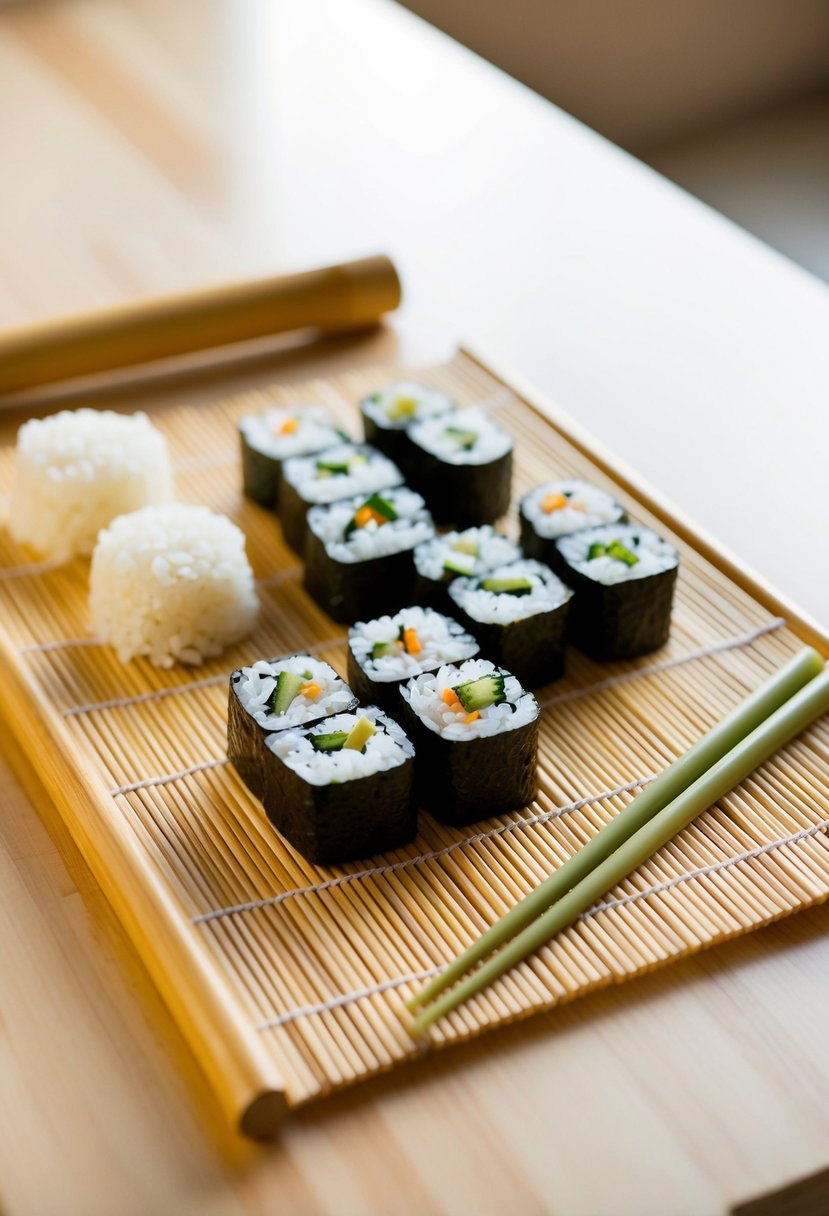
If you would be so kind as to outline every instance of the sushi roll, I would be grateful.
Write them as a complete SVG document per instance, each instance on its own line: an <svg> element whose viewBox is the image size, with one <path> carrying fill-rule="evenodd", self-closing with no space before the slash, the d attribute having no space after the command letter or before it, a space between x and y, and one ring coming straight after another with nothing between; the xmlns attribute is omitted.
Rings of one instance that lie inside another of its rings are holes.
<svg viewBox="0 0 829 1216"><path fill-rule="evenodd" d="M270 754L264 744L267 736L277 731L309 725L331 715L354 709L359 701L350 688L327 663L305 653L268 660L260 660L231 673L228 709L228 758L253 793L259 798L263 790L263 776Z"/></svg>
<svg viewBox="0 0 829 1216"><path fill-rule="evenodd" d="M238 425L241 447L244 494L269 509L276 509L282 462L290 457L317 452L348 439L347 434L335 427L326 409L320 406L276 407L240 418Z"/></svg>
<svg viewBox="0 0 829 1216"><path fill-rule="evenodd" d="M547 482L532 489L521 499L519 510L521 545L525 555L546 563L564 578L563 564L555 542L562 537L589 528L628 521L625 508L608 493L579 478Z"/></svg>
<svg viewBox="0 0 829 1216"><path fill-rule="evenodd" d="M425 498L437 524L453 524L461 528L493 522L507 512L510 502L513 446L511 437L477 408L466 408L450 414L415 422L408 431L413 447L412 463L407 472L410 482Z"/></svg>
<svg viewBox="0 0 829 1216"><path fill-rule="evenodd" d="M399 690L402 683L415 676L449 663L457 663L478 654L478 642L458 622L429 608L409 607L394 615L355 624L349 631L348 646L348 679L360 700L378 704L393 717L399 716L401 709Z"/></svg>
<svg viewBox="0 0 829 1216"><path fill-rule="evenodd" d="M591 657L602 660L632 659L661 647L668 639L673 593L678 571L679 555L673 547L648 528L632 524L613 524L575 533L558 541L557 546L567 572L565 578L575 591L571 617L571 636L576 645Z"/></svg>
<svg viewBox="0 0 829 1216"><path fill-rule="evenodd" d="M368 445L340 444L311 455L294 457L284 462L278 494L278 510L285 540L298 553L303 553L306 533L306 514L311 506L330 503L359 494L364 496L402 484L403 476L397 466L378 450Z"/></svg>
<svg viewBox="0 0 829 1216"><path fill-rule="evenodd" d="M347 623L395 612L411 601L414 576L413 551L416 545L434 534L433 524L422 497L404 486L315 508L309 510L305 554L305 588L315 601L336 621Z"/></svg>
<svg viewBox="0 0 829 1216"><path fill-rule="evenodd" d="M417 753L416 776L419 802L443 822L459 826L525 806L534 798L537 786L536 767L539 705L532 693L525 691L513 675L485 659L471 659L459 665L448 665L410 680L400 691L406 708L404 722L413 737Z"/></svg>
<svg viewBox="0 0 829 1216"><path fill-rule="evenodd" d="M481 577L459 577L449 586L449 594L460 620L477 639L483 655L508 669L526 687L538 687L560 677L564 669L565 633L572 592L547 566L532 559L524 559L500 567Z"/></svg>
<svg viewBox="0 0 829 1216"><path fill-rule="evenodd" d="M417 813L414 798L414 746L400 726L373 705L351 712L338 714L308 727L274 733L267 738L269 761L264 772L263 806L273 826L310 862L317 865L334 865L399 848L413 841L417 828Z"/></svg>
<svg viewBox="0 0 829 1216"><path fill-rule="evenodd" d="M365 397L360 406L366 441L378 448L405 471L409 460L411 449L406 430L414 420L438 416L456 408L451 399L435 388L414 382L400 381Z"/></svg>
<svg viewBox="0 0 829 1216"><path fill-rule="evenodd" d="M517 560L521 557L521 551L512 541L488 525L453 531L436 537L417 546L414 555L416 574L414 602L429 605L441 611L452 612L452 603L447 592L448 585L459 576L481 576L501 565Z"/></svg>

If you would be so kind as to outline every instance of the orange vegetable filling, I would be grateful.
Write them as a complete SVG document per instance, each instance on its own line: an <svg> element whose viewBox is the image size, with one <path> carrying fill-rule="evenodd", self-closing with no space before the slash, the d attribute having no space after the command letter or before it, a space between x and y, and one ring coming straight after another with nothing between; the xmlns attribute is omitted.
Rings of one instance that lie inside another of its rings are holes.
<svg viewBox="0 0 829 1216"><path fill-rule="evenodd" d="M443 690L442 697L444 703L453 708L458 709L462 708L458 697L454 690L450 688L446 688Z"/></svg>
<svg viewBox="0 0 829 1216"><path fill-rule="evenodd" d="M408 654L415 655L421 653L422 647L415 627L408 627L404 629L404 647Z"/></svg>
<svg viewBox="0 0 829 1216"><path fill-rule="evenodd" d="M481 717L480 711L476 710L466 714L464 720L467 724L471 723L475 721Z"/></svg>
<svg viewBox="0 0 829 1216"><path fill-rule="evenodd" d="M369 506L365 505L358 510L355 514L354 519L355 526L359 528L365 527L371 520L375 520L379 525L389 522L387 518Z"/></svg>
<svg viewBox="0 0 829 1216"><path fill-rule="evenodd" d="M322 690L321 686L315 681L310 681L301 685L299 690L300 694L308 698L313 698L318 696Z"/></svg>
<svg viewBox="0 0 829 1216"><path fill-rule="evenodd" d="M541 509L546 513L550 513L568 506L568 500L565 495L559 492L552 492L545 495L541 502Z"/></svg>
<svg viewBox="0 0 829 1216"><path fill-rule="evenodd" d="M298 419L294 417L290 417L283 422L279 428L278 433L281 435L289 435L295 433L299 425Z"/></svg>

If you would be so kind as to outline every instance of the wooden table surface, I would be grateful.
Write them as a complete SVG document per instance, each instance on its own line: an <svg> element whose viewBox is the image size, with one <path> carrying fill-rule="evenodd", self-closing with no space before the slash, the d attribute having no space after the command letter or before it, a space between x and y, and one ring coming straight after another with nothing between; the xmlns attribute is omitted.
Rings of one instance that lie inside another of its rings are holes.
<svg viewBox="0 0 829 1216"><path fill-rule="evenodd" d="M275 353L252 364L156 390L197 400L200 390L294 379L388 357L436 361L467 337L538 383L705 527L818 618L829 620L829 568L821 558L829 492L824 463L829 435L829 291L587 130L384 0L59 0L3 8L0 22L0 325L223 279L322 263L381 249L393 254L403 272L407 302L391 326L367 338ZM194 1061L24 758L8 742L0 773L0 1206L8 1215L366 1213L711 1214L829 1165L829 1042L825 1030L829 975L829 908L818 908L733 944L357 1089L299 1114L271 1147L250 1145L226 1130Z"/></svg>

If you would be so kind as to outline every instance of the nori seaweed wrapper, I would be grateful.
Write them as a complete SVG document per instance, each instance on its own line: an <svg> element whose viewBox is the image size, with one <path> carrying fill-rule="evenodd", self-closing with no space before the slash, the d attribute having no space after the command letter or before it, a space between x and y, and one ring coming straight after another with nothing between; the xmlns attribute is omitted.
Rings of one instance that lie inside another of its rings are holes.
<svg viewBox="0 0 829 1216"><path fill-rule="evenodd" d="M455 826L462 826L524 807L534 799L537 791L537 758L539 710L530 722L513 730L467 740L450 740L429 729L412 709L405 695L401 694L403 705L403 725L413 740L416 748L416 788L419 803L441 822Z"/></svg>
<svg viewBox="0 0 829 1216"><path fill-rule="evenodd" d="M407 738L404 745L411 753L401 765L365 777L321 786L311 784L268 749L269 763L265 774L263 804L268 818L275 828L312 864L326 866L357 860L405 846L413 840L417 831L417 808L414 796L414 746ZM389 720L381 713L376 720L386 726ZM309 729L303 728L296 733L309 734Z"/></svg>
<svg viewBox="0 0 829 1216"><path fill-rule="evenodd" d="M343 563L330 556L323 542L309 529L306 536L304 587L315 602L337 622L350 624L358 620L386 614L392 615L411 601L414 576L412 549L359 562Z"/></svg>
<svg viewBox="0 0 829 1216"><path fill-rule="evenodd" d="M264 786L263 774L273 759L273 755L264 743L267 736L276 732L273 727L263 728L244 707L234 687L241 675L241 667L231 674L229 686L227 729L227 755L239 775L254 795L261 799ZM351 701L336 712L352 710L358 705L358 697L354 695ZM307 722L308 726L329 716L323 711ZM277 664L281 661L294 656L281 656L269 661ZM285 729L298 729L286 725Z"/></svg>
<svg viewBox="0 0 829 1216"><path fill-rule="evenodd" d="M524 515L524 501L528 495L524 495L519 504L520 544L525 556L538 560L550 566L558 576L567 581L568 564L562 556L557 546L557 538L553 537L549 538L541 536L536 530L534 524ZM628 516L623 507L619 505L620 513L615 523L627 522Z"/></svg>
<svg viewBox="0 0 829 1216"><path fill-rule="evenodd" d="M550 610L508 623L479 622L453 600L453 610L467 630L475 636L480 646L481 655L511 672L525 688L536 688L560 678L564 671L567 622L572 600L568 598L565 602Z"/></svg>
<svg viewBox="0 0 829 1216"><path fill-rule="evenodd" d="M348 500L311 510L306 534L304 587L318 605L337 622L348 623L393 614L411 602L415 571L413 553L416 544L435 532L430 517L421 498L404 485L381 492L400 511L407 498L411 509L413 499L417 499L418 505L407 515L405 505L400 520L410 523L413 533L410 546L400 551L351 562L339 560L329 552L329 545L314 532L314 512L340 511ZM355 511L364 500L359 496L350 501ZM394 527L394 522L383 526Z"/></svg>
<svg viewBox="0 0 829 1216"><path fill-rule="evenodd" d="M445 571L442 578L436 580L428 577L415 569L415 575L412 602L424 606L431 607L447 615L452 615L457 609L450 597L448 590L450 583L459 576Z"/></svg>
<svg viewBox="0 0 829 1216"><path fill-rule="evenodd" d="M674 589L678 573L678 565L658 573L609 585L600 583L578 571L560 554L564 567L563 577L575 592L569 623L569 639L591 658L602 661L633 659L648 654L664 645L669 637Z"/></svg>
<svg viewBox="0 0 829 1216"><path fill-rule="evenodd" d="M285 476L281 476L277 497L279 517L285 541L298 555L304 553L307 530L307 512L311 507L319 504L303 497L302 492ZM383 478L369 489L365 491L367 497L371 492L379 492L402 483L402 475L396 467L394 472ZM338 495L338 499L353 497L355 492L351 489L342 494ZM353 445L355 454L366 450L365 445ZM319 453L311 454L320 457L326 454L324 450Z"/></svg>
<svg viewBox="0 0 829 1216"><path fill-rule="evenodd" d="M270 510L276 510L277 495L281 478L281 461L262 452L250 444L240 428L239 433L241 448L243 483L243 490L247 496Z"/></svg>
<svg viewBox="0 0 829 1216"><path fill-rule="evenodd" d="M481 524L491 524L507 513L510 504L513 456L512 449L499 458L480 464L456 464L442 459L412 442L411 446L415 455L406 471L412 487L423 495L437 524L463 528Z"/></svg>
<svg viewBox="0 0 829 1216"><path fill-rule="evenodd" d="M407 474L407 466L411 465L413 446L405 428L401 428L390 425L384 426L366 413L361 402L360 410L366 442L382 452Z"/></svg>
<svg viewBox="0 0 829 1216"><path fill-rule="evenodd" d="M347 675L348 683L360 701L379 705L388 715L402 723L403 711L400 689L412 677L410 673L398 679L383 681L373 679L355 656L350 643L347 648ZM441 660L422 668L418 674L437 669L445 661ZM479 652L477 644L465 658L477 657ZM475 640L473 635L470 642Z"/></svg>

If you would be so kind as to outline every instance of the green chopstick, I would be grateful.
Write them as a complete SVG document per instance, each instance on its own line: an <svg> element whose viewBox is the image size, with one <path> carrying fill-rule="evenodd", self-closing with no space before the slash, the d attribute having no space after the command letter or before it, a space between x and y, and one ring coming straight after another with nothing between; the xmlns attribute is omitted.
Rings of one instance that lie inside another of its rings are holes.
<svg viewBox="0 0 829 1216"><path fill-rule="evenodd" d="M495 949L524 929L614 852L632 835L724 756L739 742L823 670L825 662L816 650L806 647L662 773L590 841L512 909L406 1003L411 1012L429 1003Z"/></svg>
<svg viewBox="0 0 829 1216"><path fill-rule="evenodd" d="M809 725L829 710L829 671L824 670L743 739L728 753L636 832L609 857L473 973L422 1011L414 1020L412 1032L418 1035L439 1018L453 1010L542 946L554 935L571 925L581 914L642 864L696 818Z"/></svg>

